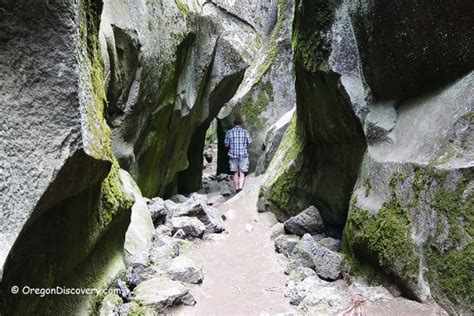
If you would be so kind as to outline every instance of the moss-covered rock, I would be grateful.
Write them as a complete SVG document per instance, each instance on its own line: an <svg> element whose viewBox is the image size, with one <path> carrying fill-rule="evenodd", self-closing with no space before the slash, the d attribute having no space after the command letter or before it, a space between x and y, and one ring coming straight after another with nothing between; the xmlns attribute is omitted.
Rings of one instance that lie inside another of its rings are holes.
<svg viewBox="0 0 474 316"><path fill-rule="evenodd" d="M80 313L93 308L96 297L92 295L12 295L9 288L13 285L35 288L105 288L124 266L122 257L124 236L130 219L130 208L133 203L124 192L118 177L118 166L111 149L111 133L105 121L104 108L106 102L103 80L103 66L98 43L98 31L102 5L100 1L84 0L73 4L65 3L52 7L43 3L14 5L6 22L21 26L26 38L34 39L32 43L38 43L38 34L57 39L52 41L39 41L42 46L40 50L33 53L28 45L22 48L16 48L15 53L25 54L46 65L44 76L52 78L64 76L70 80L67 87L58 87L55 83L46 81L42 89L48 93L47 102L37 94L33 100L32 115L24 115L25 126L46 125L51 121L50 117L38 113L52 113L56 127L48 127L52 133L59 132L62 138L45 135L42 130L37 136L29 135L35 143L35 148L24 147L25 151L44 152L40 160L26 154L22 161L23 165L39 165L39 177L48 181L46 186L41 182L31 181L33 172L17 179L31 183L37 199L25 195L27 209L17 208L16 218L24 218L16 224L23 224L13 246L9 251L3 268L1 281L2 311L8 314L30 314L39 312L47 314L68 313ZM35 76L36 70L26 68L14 76ZM44 166L53 166L54 173L50 174L51 167L40 168ZM16 191L17 196L22 196L21 191Z"/></svg>
<svg viewBox="0 0 474 316"><path fill-rule="evenodd" d="M321 212L326 224L342 227L346 219L351 190L356 180L358 170L366 145L361 123L347 97L347 91L337 83L341 77L329 67L329 59L331 52L330 30L335 19L336 6L327 1L296 1L296 8L293 35L294 56L296 73L297 129L304 145L298 152L298 170L293 169L291 176L297 184L291 191L281 192L280 187L293 187L287 183L290 179L275 186L263 195L278 197L283 204L268 205L268 210L280 213L283 208L287 214L294 214L303 210L310 205L315 205Z"/></svg>

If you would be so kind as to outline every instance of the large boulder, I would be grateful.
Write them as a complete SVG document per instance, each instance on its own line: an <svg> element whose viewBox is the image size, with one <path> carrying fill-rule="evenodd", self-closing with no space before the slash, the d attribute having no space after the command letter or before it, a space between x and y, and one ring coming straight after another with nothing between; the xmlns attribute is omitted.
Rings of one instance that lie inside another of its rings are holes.
<svg viewBox="0 0 474 316"><path fill-rule="evenodd" d="M296 6L293 36L297 102L296 116L290 124L276 153L267 170L259 198L259 209L273 211L280 220L285 220L311 204L320 210L327 228L341 230L346 222L343 246L353 270L365 271L360 265L369 265L380 275L396 281L404 295L424 302L433 297L452 313L472 313L469 294L472 281L468 278L472 264L472 211L473 124L472 115L474 107L470 94L473 84L472 32L463 32L467 22L472 24L472 3L453 1L448 4L404 1L387 5L384 1L323 1L298 0Z"/></svg>
<svg viewBox="0 0 474 316"><path fill-rule="evenodd" d="M172 228L172 234L174 234L181 229L184 233L186 238L191 239L198 238L202 238L206 229L205 225L195 217L181 216L183 217L175 217L170 220L170 224Z"/></svg>
<svg viewBox="0 0 474 316"><path fill-rule="evenodd" d="M105 97L102 62L98 45L98 34L101 6L97 1L82 0L73 2L64 1L53 4L47 2L3 1L0 10L0 80L2 85L0 99L1 116L0 177L0 265L1 293L0 308L4 314L31 314L47 311L57 313L66 310L74 314L92 307L94 299L88 296L53 295L42 298L34 295L10 295L11 285L50 288L60 285L68 287L101 288L107 286L124 266L122 257L125 232L129 223L132 200L124 191L120 181L118 165L110 150L111 134L104 117Z"/></svg>
<svg viewBox="0 0 474 316"><path fill-rule="evenodd" d="M188 289L179 282L173 281L161 276L157 276L142 283L135 288L133 292L133 300L146 307L152 308L155 311L161 313L170 307L183 304L186 305L194 305L195 301Z"/></svg>
<svg viewBox="0 0 474 316"><path fill-rule="evenodd" d="M472 115L474 108L470 95L474 82L474 75L471 73L450 86L431 95L402 103L398 111L395 125L386 140L373 144L364 158L359 178L354 191L344 238L348 252L358 259L355 264L367 263L403 284L406 294L423 301L433 296L448 310L468 311L470 307L469 290L473 283L468 275L473 263L472 221L474 196L473 155L474 145L472 141L474 134Z"/></svg>
<svg viewBox="0 0 474 316"><path fill-rule="evenodd" d="M324 279L331 280L335 280L341 278L342 266L342 261L343 259L341 255L332 251L316 242L310 234L305 234L294 248L293 252L291 255L291 259L293 262L289 265L295 264L314 269L318 276Z"/></svg>
<svg viewBox="0 0 474 316"><path fill-rule="evenodd" d="M193 284L202 283L204 277L201 269L197 267L195 262L189 258L184 256L179 256L173 260L168 269L167 274L172 280L184 282Z"/></svg>
<svg viewBox="0 0 474 316"><path fill-rule="evenodd" d="M324 228L324 223L322 218L318 210L313 206L309 207L297 215L292 217L284 222L284 227L286 232L294 235L302 236L307 233L314 235L322 233Z"/></svg>
<svg viewBox="0 0 474 316"><path fill-rule="evenodd" d="M132 205L130 224L125 235L124 252L125 252L124 257L126 265L128 266L133 263L147 263L148 259L148 252L152 242L154 230L154 227L151 214L145 201L137 185L132 178L129 173L121 169L119 171L120 179L128 196L136 202Z"/></svg>

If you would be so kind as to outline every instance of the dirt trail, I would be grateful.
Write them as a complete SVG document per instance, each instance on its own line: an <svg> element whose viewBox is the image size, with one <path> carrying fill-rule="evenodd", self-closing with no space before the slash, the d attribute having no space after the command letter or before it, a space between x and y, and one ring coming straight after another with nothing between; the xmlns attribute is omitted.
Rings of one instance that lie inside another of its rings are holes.
<svg viewBox="0 0 474 316"><path fill-rule="evenodd" d="M226 233L217 236L218 240L201 240L183 253L191 258L203 269L204 281L199 285L189 285L190 291L198 303L194 306L181 306L171 311L171 315L276 315L304 315L304 312L289 304L289 298L284 296L286 285L288 278L284 273L288 260L282 255L275 252L273 242L270 238L271 227L277 222L272 213L258 213L256 207L260 178L249 177L243 191L218 207L220 213L226 216ZM414 315L447 315L436 303L422 304L400 297L393 297L384 289L389 297L382 299L368 300L369 295L362 297L362 305L358 307L351 306L349 301L341 305L341 301L333 300L330 287L331 283L326 283L317 292L326 297L328 303L342 306L335 306L340 313L347 307L345 315ZM343 279L331 284L336 287L336 293L348 295L349 284ZM317 315L332 315L327 310L323 309ZM372 296L377 296L380 292L374 291ZM359 297L353 293L352 298Z"/></svg>
<svg viewBox="0 0 474 316"><path fill-rule="evenodd" d="M259 315L267 313L272 314L290 312L294 311L294 307L290 305L284 295L286 277L283 273L286 261L284 257L275 252L273 243L269 236L270 228L276 221L270 213L258 214L256 210L256 204L258 193L259 178L250 178L243 191L219 207L221 214L226 214L227 219L226 226L228 233L223 235L224 240L210 241L204 241L186 252L186 255L193 259L202 267L204 274L204 283L191 288L191 292L198 303L193 307L184 306L172 314L180 315Z"/></svg>

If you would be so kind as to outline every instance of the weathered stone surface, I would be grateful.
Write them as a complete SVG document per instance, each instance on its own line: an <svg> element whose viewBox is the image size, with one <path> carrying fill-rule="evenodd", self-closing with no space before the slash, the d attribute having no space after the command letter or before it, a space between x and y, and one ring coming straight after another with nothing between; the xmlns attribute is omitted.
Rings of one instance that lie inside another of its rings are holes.
<svg viewBox="0 0 474 316"><path fill-rule="evenodd" d="M120 293L115 293L118 295L123 299L127 300L129 297L131 293L131 292L126 283L127 282L121 279L117 279L116 281L115 279L114 288L120 291L118 292Z"/></svg>
<svg viewBox="0 0 474 316"><path fill-rule="evenodd" d="M323 232L324 227L324 223L322 218L318 210L314 206L310 206L299 214L290 218L284 222L284 227L286 232L294 235L302 236L307 233L312 234L318 234Z"/></svg>
<svg viewBox="0 0 474 316"><path fill-rule="evenodd" d="M317 276L316 272L312 269L311 268L298 266L299 267L296 267L288 273L290 280L294 281L295 282L302 281L309 277L317 277Z"/></svg>
<svg viewBox="0 0 474 316"><path fill-rule="evenodd" d="M143 264L139 263L135 263L128 267L127 269L125 278L126 280L126 284L127 284L129 288L133 288L144 281L151 278L155 273L156 275L156 270L153 268Z"/></svg>
<svg viewBox="0 0 474 316"><path fill-rule="evenodd" d="M172 259L178 256L180 252L179 245L179 239L177 239L163 235L159 235L154 238L152 245L149 252L149 258L151 263L165 270L169 265Z"/></svg>
<svg viewBox="0 0 474 316"><path fill-rule="evenodd" d="M330 250L316 242L311 235L305 234L300 241L295 247L291 257L291 259L299 265L314 269L315 271L321 278L329 280L335 280L341 277L342 262L343 258L337 253Z"/></svg>
<svg viewBox="0 0 474 316"><path fill-rule="evenodd" d="M226 201L225 197L220 194L219 192L214 192L216 193L211 193L207 195L208 199L208 202L206 202L210 205L221 204L225 202Z"/></svg>
<svg viewBox="0 0 474 316"><path fill-rule="evenodd" d="M106 286L124 266L122 258L124 236L128 225L132 202L124 193L118 178L118 168L110 150L110 132L104 117L105 92L103 86L103 72L98 45L98 23L101 9L97 2L83 0L56 3L3 1L0 10L0 77L1 87L0 102L0 139L0 266L1 292L5 294L0 301L0 310L6 314L33 314L47 310L54 314L64 310L74 313L92 306L94 298L86 296L77 297L52 295L44 298L32 295L10 295L11 286L33 285L48 288L57 286L101 288Z"/></svg>
<svg viewBox="0 0 474 316"><path fill-rule="evenodd" d="M400 2L388 4L383 1L363 1L356 3L348 2L352 22L363 69L364 77L375 96L379 99L401 99L435 89L454 81L471 71L474 61L472 43L474 36L472 32L465 32L473 20L472 16L468 13L474 9L474 4L461 1L452 1L448 3L433 3L427 0L419 2ZM391 67L387 64L386 60L390 60Z"/></svg>
<svg viewBox="0 0 474 316"><path fill-rule="evenodd" d="M201 269L197 267L195 262L189 258L184 256L177 256L172 262L168 269L167 274L170 279L187 283L195 284L202 283L204 276Z"/></svg>
<svg viewBox="0 0 474 316"><path fill-rule="evenodd" d="M265 149L258 161L255 172L257 176L258 175L264 174L266 170L277 150L280 144L284 134L292 118L295 111L295 107L286 113L267 129L265 139L264 145Z"/></svg>
<svg viewBox="0 0 474 316"><path fill-rule="evenodd" d="M146 315L153 314L153 311L143 306L142 306L135 302L130 302L123 304L118 307L118 316L122 316L141 315Z"/></svg>
<svg viewBox="0 0 474 316"><path fill-rule="evenodd" d="M183 230L187 238L191 239L198 238L202 238L207 227L200 221L195 217L191 217L183 216L181 217L173 217L170 221L172 229L173 234L179 230Z"/></svg>
<svg viewBox="0 0 474 316"><path fill-rule="evenodd" d="M127 266L133 263L147 263L148 257L147 253L151 245L154 229L152 218L148 207L140 192L139 188L131 177L126 171L121 169L119 172L120 180L124 187L124 189L128 196L135 201L132 207L132 212L130 220L130 224L125 235L124 252L124 259Z"/></svg>
<svg viewBox="0 0 474 316"><path fill-rule="evenodd" d="M153 222L154 225L157 226L164 223L166 219L170 217L172 215L172 211L168 201L168 203L162 199L158 197L153 198L149 201L148 206Z"/></svg>
<svg viewBox="0 0 474 316"><path fill-rule="evenodd" d="M293 108L296 100L293 77L294 69L292 57L291 35L294 7L294 1L287 1L278 3L276 22L270 34L265 38L262 46L256 46L258 50L254 54L255 58L250 64L239 87L232 98L225 105L219 113L218 135L219 145L217 168L218 172L229 172L228 160L223 147L224 133L233 126L233 116L238 115L243 117L245 127L251 134L253 142L249 149L250 172L255 171L260 158L264 155L269 162L273 153L270 150L273 139L275 139L275 146L278 142L277 137L268 132L272 125L278 121L282 116ZM276 10L277 3L272 3ZM268 17L268 13L263 16Z"/></svg>
<svg viewBox="0 0 474 316"><path fill-rule="evenodd" d="M286 235L284 234L279 236L274 239L275 248L277 252L282 253L288 256L292 253L294 248L299 241L300 239L298 236L294 235Z"/></svg>
<svg viewBox="0 0 474 316"><path fill-rule="evenodd" d="M294 305L298 305L307 295L311 293L320 291L323 287L322 285L326 283L326 282L320 279L316 276L310 276L299 282L295 281L289 281L287 287L285 291L285 296L290 299L290 304Z"/></svg>
<svg viewBox="0 0 474 316"><path fill-rule="evenodd" d="M339 252L341 249L341 241L330 237L325 237L327 238L322 238L321 240L317 241L319 244L327 248L332 251L337 252Z"/></svg>
<svg viewBox="0 0 474 316"><path fill-rule="evenodd" d="M284 224L279 222L278 222L271 227L270 232L270 239L272 239L273 240L281 235L285 234L284 228Z"/></svg>
<svg viewBox="0 0 474 316"><path fill-rule="evenodd" d="M188 305L194 305L195 301L187 288L186 288L178 282L170 280L164 277L157 276L142 283L135 288L133 292L133 300L136 301L145 306L153 308L156 312L164 312L167 308L181 304Z"/></svg>
<svg viewBox="0 0 474 316"><path fill-rule="evenodd" d="M177 194L170 197L170 201L171 200L176 203L183 203L187 201L189 199L183 195L179 194Z"/></svg>
<svg viewBox="0 0 474 316"><path fill-rule="evenodd" d="M206 232L213 233L217 233L221 232L225 230L225 225L220 215L219 211L215 208L207 205L208 200L206 195L193 194L186 202L182 204L175 210L174 215L176 216L195 217L199 220L204 224L206 228Z"/></svg>
<svg viewBox="0 0 474 316"><path fill-rule="evenodd" d="M119 305L123 303L122 299L117 295L115 294L107 294L104 298L101 305L99 312L99 316L113 316L117 315L117 313Z"/></svg>

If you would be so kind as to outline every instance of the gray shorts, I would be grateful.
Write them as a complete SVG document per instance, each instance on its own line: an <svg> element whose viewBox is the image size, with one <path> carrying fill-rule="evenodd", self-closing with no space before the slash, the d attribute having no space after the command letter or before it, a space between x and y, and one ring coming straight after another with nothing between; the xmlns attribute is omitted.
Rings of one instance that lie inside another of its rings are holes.
<svg viewBox="0 0 474 316"><path fill-rule="evenodd" d="M248 172L249 162L249 158L247 157L243 157L241 158L229 158L230 168L231 171L234 172L240 171L243 172Z"/></svg>

